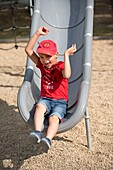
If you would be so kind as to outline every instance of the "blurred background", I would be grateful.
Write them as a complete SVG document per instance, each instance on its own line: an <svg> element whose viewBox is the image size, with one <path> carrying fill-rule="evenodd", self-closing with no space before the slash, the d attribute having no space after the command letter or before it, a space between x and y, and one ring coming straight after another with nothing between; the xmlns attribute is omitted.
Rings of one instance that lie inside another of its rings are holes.
<svg viewBox="0 0 113 170"><path fill-rule="evenodd" d="M30 31L31 18L33 10L33 6L34 4L33 0L0 0L0 42L15 42L15 48L16 46L18 41L24 41L28 40ZM93 32L94 37L99 38L113 38L113 0L94 0L94 34Z"/></svg>

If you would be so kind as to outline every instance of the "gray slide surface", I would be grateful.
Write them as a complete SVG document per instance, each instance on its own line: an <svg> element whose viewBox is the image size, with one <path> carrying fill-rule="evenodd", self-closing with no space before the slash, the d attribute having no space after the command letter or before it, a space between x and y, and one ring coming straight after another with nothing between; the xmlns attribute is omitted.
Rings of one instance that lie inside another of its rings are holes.
<svg viewBox="0 0 113 170"><path fill-rule="evenodd" d="M91 74L91 69L92 47L92 40L93 18L93 0L34 0L34 10L32 18L31 31L30 35L31 37L40 26L46 26L49 30L49 35L40 37L35 46L34 50L35 52L38 43L44 39L51 39L56 42L58 48L59 54L59 60L63 60L63 54L66 49L70 47L73 43L77 43L77 51L74 55L70 57L70 61L72 70L72 74L69 80L69 99L66 118L64 118L64 122L60 124L58 132L63 132L68 130L76 125L83 118L86 111L88 100L89 91ZM37 69L34 63L28 58L26 64L26 70L23 83L19 91L18 96L18 107L21 114L25 122L33 124L33 120L34 106L35 102L38 101L40 93L40 79L41 77L39 69ZM45 122L45 127L47 126L47 122Z"/></svg>

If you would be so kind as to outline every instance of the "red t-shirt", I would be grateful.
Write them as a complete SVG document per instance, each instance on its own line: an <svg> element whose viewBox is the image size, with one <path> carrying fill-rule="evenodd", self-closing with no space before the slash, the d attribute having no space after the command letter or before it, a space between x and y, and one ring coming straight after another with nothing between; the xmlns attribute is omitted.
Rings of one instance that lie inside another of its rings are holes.
<svg viewBox="0 0 113 170"><path fill-rule="evenodd" d="M64 78L62 74L62 72L64 69L64 62L60 61L56 64L54 65L49 69L50 68L45 68L40 61L39 59L38 61L38 65L36 66L40 69L42 77L41 78L41 92L40 97L45 97L55 99L66 99L64 100L68 101L68 79Z"/></svg>

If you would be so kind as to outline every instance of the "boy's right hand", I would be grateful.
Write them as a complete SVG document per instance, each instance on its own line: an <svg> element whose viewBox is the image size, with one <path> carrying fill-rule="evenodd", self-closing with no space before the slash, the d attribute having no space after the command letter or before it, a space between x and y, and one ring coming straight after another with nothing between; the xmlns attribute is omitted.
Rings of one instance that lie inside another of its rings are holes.
<svg viewBox="0 0 113 170"><path fill-rule="evenodd" d="M49 30L45 27L41 27L37 30L36 34L39 35L43 35L44 36L48 34Z"/></svg>

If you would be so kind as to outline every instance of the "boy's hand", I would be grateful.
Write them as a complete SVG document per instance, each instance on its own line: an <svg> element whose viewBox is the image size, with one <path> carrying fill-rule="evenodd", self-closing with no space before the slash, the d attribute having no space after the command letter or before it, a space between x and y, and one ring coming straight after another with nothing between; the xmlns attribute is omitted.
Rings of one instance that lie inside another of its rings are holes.
<svg viewBox="0 0 113 170"><path fill-rule="evenodd" d="M68 56L72 55L76 52L77 48L76 49L76 44L72 44L72 46L65 51L65 54L69 55Z"/></svg>
<svg viewBox="0 0 113 170"><path fill-rule="evenodd" d="M39 35L47 35L49 31L46 27L41 27L37 30L36 34Z"/></svg>

